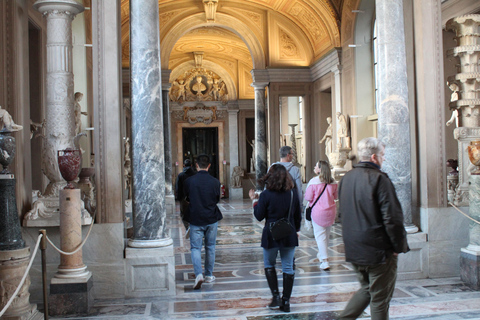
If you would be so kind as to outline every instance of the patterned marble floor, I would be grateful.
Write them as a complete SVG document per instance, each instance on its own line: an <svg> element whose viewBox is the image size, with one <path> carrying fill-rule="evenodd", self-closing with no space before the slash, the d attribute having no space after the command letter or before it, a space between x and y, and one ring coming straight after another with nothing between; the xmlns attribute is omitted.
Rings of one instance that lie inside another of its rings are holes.
<svg viewBox="0 0 480 320"><path fill-rule="evenodd" d="M224 200L219 205L225 217L220 223L217 241L215 271L216 281L210 284L204 284L200 290L193 290L194 276L190 256L189 243L184 237L185 231L178 216L168 217L168 223L175 246L176 272L176 297L121 300L95 300L95 305L88 316L63 318L49 317L53 319L203 319L247 320L286 319L317 320L335 319L338 313L358 287L356 278L349 264L344 261L343 246L340 227L335 225L332 231L330 249L331 271L324 271L318 268L317 250L315 240L302 232L300 236L300 246L296 251L296 277L291 302L291 314L286 314L280 311L272 311L265 307L269 303L271 296L263 273L262 252L260 245L260 240L263 223L258 223L253 217L250 201L232 201ZM443 278L408 281L398 281L390 309L390 318L395 319L410 320L427 319L431 320L480 319L480 292L473 291L463 284L459 278ZM370 319L368 308L361 319Z"/></svg>

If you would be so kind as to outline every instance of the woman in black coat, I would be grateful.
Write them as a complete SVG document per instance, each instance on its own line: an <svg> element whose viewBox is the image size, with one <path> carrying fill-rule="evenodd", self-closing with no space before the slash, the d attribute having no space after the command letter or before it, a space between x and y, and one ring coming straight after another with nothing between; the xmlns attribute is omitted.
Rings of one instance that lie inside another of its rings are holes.
<svg viewBox="0 0 480 320"><path fill-rule="evenodd" d="M293 287L294 277L294 268L293 270L295 248L298 244L298 236L296 232L300 231L301 219L301 210L297 192L293 190L294 183L284 166L279 164L275 164L270 167L268 172L264 177L260 179L261 183L265 184L265 190L258 195L253 189L249 191L249 196L253 200L254 214L258 221L265 219L265 226L263 230L261 245L263 247L265 272L268 284L271 290L273 297L272 301L268 307L272 309L278 308L285 312L290 312L290 306L289 301ZM291 234L277 241L273 239L270 229L270 225L281 218L287 218L289 214L290 209L290 223L295 229ZM275 263L279 251L280 253L283 275L283 294L282 299L280 299L277 276L275 268Z"/></svg>

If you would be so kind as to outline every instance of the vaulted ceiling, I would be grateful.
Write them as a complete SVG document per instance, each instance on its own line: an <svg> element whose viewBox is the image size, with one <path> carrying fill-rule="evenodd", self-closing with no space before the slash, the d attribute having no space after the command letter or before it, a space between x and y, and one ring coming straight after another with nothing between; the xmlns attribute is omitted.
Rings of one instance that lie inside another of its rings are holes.
<svg viewBox="0 0 480 320"><path fill-rule="evenodd" d="M159 8L162 69L172 69L172 81L178 75L195 66L194 52L203 52L203 61L208 68L219 74L227 74L237 87L238 98L252 98L253 92L249 85L252 81L250 73L251 69L295 67L308 67L334 48L340 46L340 20L343 0L158 0ZM129 68L129 0L121 0L121 10L122 64L124 68Z"/></svg>

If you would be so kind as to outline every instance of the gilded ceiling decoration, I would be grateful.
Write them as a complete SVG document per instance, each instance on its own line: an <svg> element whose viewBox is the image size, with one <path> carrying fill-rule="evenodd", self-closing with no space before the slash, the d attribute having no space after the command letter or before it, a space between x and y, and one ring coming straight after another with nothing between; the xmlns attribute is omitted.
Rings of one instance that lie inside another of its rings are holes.
<svg viewBox="0 0 480 320"><path fill-rule="evenodd" d="M238 79L244 68L252 70L256 65L270 67L308 67L334 48L340 46L340 18L345 0L174 0L158 0L161 41L162 53L162 68L168 67L172 72L176 68L183 68L179 74L188 70L195 66L193 52L204 52L202 59L224 69L232 78L228 81L242 87L244 80L247 84L252 79ZM121 15L122 63L124 68L129 68L129 0L121 0ZM248 88L236 88L237 94L253 92ZM279 29L272 33L271 29ZM238 69L242 65L242 70Z"/></svg>

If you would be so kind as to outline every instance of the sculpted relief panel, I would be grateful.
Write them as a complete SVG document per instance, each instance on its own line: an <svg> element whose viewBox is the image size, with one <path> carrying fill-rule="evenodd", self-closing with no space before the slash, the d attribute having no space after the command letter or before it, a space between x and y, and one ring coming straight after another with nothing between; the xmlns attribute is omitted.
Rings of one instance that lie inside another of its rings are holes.
<svg viewBox="0 0 480 320"><path fill-rule="evenodd" d="M186 101L220 101L224 104L226 104L228 100L228 93L225 82L216 74L203 68L194 68L186 72L173 81L169 96L171 101L182 103Z"/></svg>

